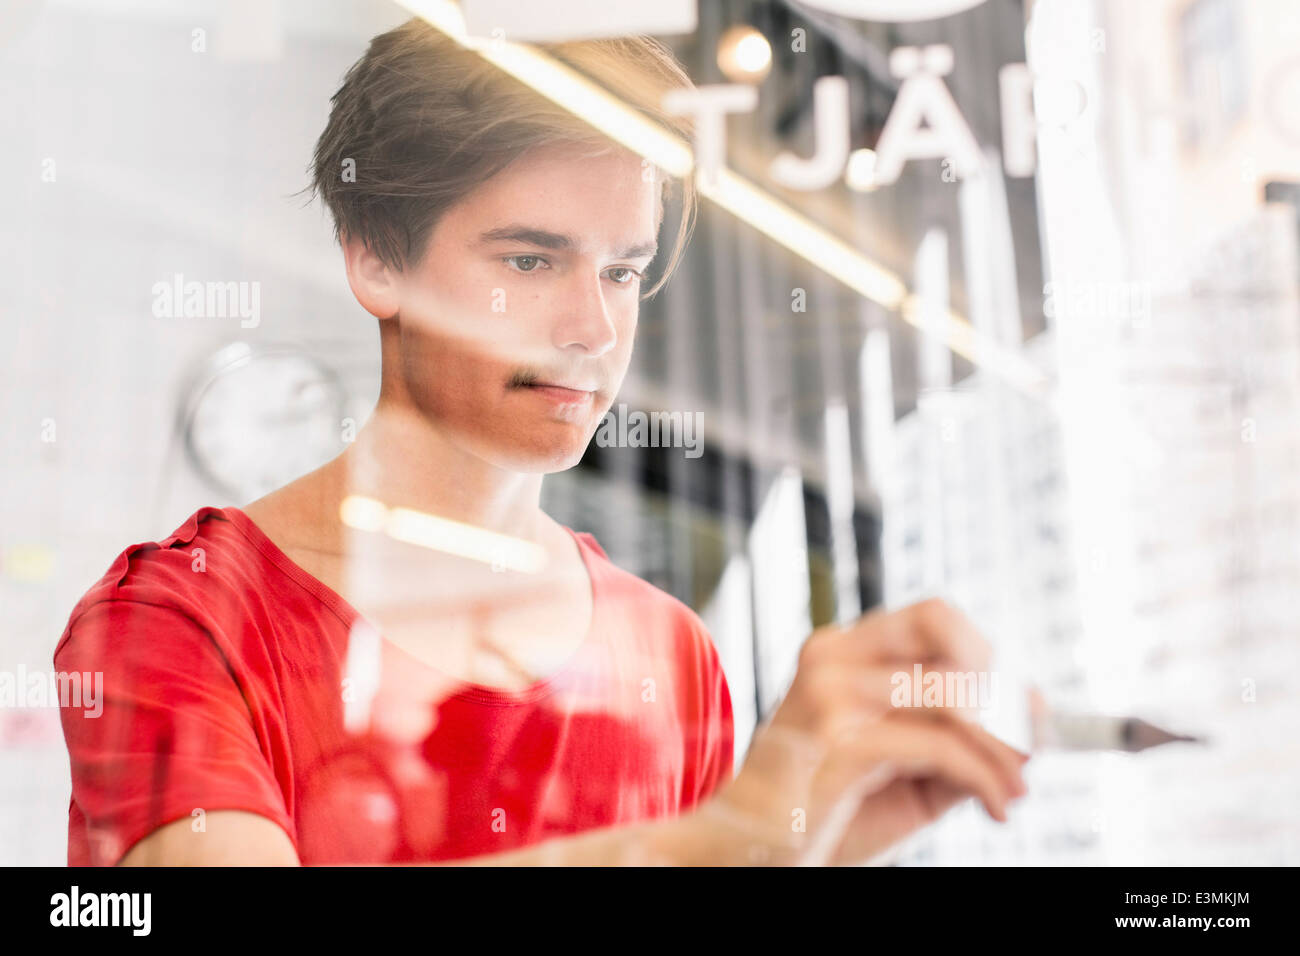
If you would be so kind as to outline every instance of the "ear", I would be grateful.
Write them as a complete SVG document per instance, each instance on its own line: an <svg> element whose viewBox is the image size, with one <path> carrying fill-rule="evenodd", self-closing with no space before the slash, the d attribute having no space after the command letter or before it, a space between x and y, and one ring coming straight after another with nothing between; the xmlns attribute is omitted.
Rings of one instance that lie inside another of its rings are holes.
<svg viewBox="0 0 1300 956"><path fill-rule="evenodd" d="M342 243L349 285L358 302L367 312L380 319L389 319L397 314L400 303L400 292L397 271L386 264L359 239L344 235Z"/></svg>

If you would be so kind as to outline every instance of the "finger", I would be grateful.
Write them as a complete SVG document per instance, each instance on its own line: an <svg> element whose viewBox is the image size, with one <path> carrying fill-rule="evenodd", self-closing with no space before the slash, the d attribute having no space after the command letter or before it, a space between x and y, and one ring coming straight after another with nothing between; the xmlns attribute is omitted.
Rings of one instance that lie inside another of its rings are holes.
<svg viewBox="0 0 1300 956"><path fill-rule="evenodd" d="M1014 796L1022 796L1027 792L1022 769L1029 757L983 729L974 719L976 708L972 706L944 706L943 694L930 706L916 705L916 698L909 694L917 674L876 667L838 673L826 679L826 688L835 696L831 702L844 716L834 726L840 735L859 732L874 717L887 717L904 713L920 718L943 721L985 755L996 767ZM943 677L936 672L921 672L927 676Z"/></svg>
<svg viewBox="0 0 1300 956"><path fill-rule="evenodd" d="M895 776L938 777L977 796L994 819L1006 822L1006 807L1012 795L995 762L965 736L946 723L912 715L898 714L877 724L856 739L837 744L830 759L842 763L839 772L844 773L843 764L865 773L875 770L879 764L888 763Z"/></svg>
<svg viewBox="0 0 1300 956"><path fill-rule="evenodd" d="M917 782L916 788L929 820L936 820L959 803L972 796L969 792L958 786L942 779L932 779Z"/></svg>
<svg viewBox="0 0 1300 956"><path fill-rule="evenodd" d="M1029 757L998 738L976 723L951 710L931 708L913 712L918 716L942 722L976 748L996 767L1014 797L1024 796L1027 789L1023 776L1023 768Z"/></svg>
<svg viewBox="0 0 1300 956"><path fill-rule="evenodd" d="M992 648L965 615L945 601L935 598L910 605L882 620L879 635L876 639L880 648L894 656L923 661L948 663L956 670L987 671L991 660Z"/></svg>
<svg viewBox="0 0 1300 956"><path fill-rule="evenodd" d="M990 646L961 612L940 599L930 599L891 613L874 611L847 625L821 627L809 639L806 649L816 654L825 654L843 662L866 665L883 661L927 664L962 671L986 671L992 656Z"/></svg>
<svg viewBox="0 0 1300 956"><path fill-rule="evenodd" d="M823 709L842 711L842 716L835 719L835 726L855 727L863 722L897 710L941 710L973 718L983 703L978 675L928 669L917 663L910 666L895 665L849 666L826 670L817 680Z"/></svg>
<svg viewBox="0 0 1300 956"><path fill-rule="evenodd" d="M932 721L960 739L970 753L978 756L997 776L1004 799L1003 808L1008 803L1024 795L1027 791L1021 768L1023 764L1019 753L974 722L950 710L934 708L923 710L915 710L908 713L908 718ZM891 715L888 719L898 720L898 715Z"/></svg>

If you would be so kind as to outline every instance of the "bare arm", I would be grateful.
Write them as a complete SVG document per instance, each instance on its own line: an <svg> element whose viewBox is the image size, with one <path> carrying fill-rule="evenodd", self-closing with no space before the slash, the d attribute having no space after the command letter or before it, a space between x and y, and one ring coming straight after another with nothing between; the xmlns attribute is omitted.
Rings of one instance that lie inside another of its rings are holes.
<svg viewBox="0 0 1300 956"><path fill-rule="evenodd" d="M118 865L125 866L297 866L299 861L289 837L279 825L264 817L250 812L230 810L216 810L206 813L204 832L195 832L187 816L156 829L132 846Z"/></svg>
<svg viewBox="0 0 1300 956"><path fill-rule="evenodd" d="M964 672L987 669L989 647L962 616L940 601L928 601L892 614L871 614L847 628L824 628L813 634L802 650L796 679L775 715L755 735L741 772L698 808L679 817L593 830L502 853L448 862L454 865L531 866L823 864L864 862L939 816L961 800L974 795L994 819L1005 822L1008 803L1025 793L1021 769L1026 757L993 737L947 704L923 710L895 707L891 701L891 675L923 661L927 670ZM237 811L209 811L204 832L194 832L187 817L160 828L137 843L122 860L122 865L298 865L289 836L275 823L255 814Z"/></svg>
<svg viewBox="0 0 1300 956"><path fill-rule="evenodd" d="M682 817L631 826L604 828L507 852L453 861L441 865L527 866L682 865L720 865L743 864L749 861L728 829L707 825L698 813ZM212 811L207 814L205 832L194 832L187 817L158 828L135 844L120 862L120 866L294 866L301 865L291 842L280 826L265 817L243 811Z"/></svg>

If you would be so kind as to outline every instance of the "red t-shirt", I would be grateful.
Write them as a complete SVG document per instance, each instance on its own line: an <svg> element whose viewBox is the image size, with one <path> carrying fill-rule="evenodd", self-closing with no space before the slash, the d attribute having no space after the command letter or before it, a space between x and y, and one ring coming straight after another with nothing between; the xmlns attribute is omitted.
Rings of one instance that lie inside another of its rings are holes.
<svg viewBox="0 0 1300 956"><path fill-rule="evenodd" d="M189 817L198 831L206 812L231 808L260 814L284 828L304 865L447 860L508 850L567 833L683 813L731 778L733 738L731 698L716 650L700 618L677 599L613 565L591 535L574 533L593 586L593 621L586 641L558 673L520 692L510 692L455 680L385 640L336 593L292 561L239 509L202 508L165 541L129 547L77 605L53 656L56 671L103 672L103 712L96 718L75 707L60 710L71 761L68 864L114 864L140 839L167 822Z"/></svg>

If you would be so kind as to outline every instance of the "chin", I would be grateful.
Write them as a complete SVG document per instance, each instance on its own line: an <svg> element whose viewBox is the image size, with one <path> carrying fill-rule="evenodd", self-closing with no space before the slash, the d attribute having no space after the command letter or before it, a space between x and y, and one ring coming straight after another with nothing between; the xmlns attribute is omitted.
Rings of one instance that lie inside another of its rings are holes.
<svg viewBox="0 0 1300 956"><path fill-rule="evenodd" d="M566 471L577 465L582 458L583 450L556 452L541 452L533 453L512 449L493 457L493 464L504 470L524 474L551 474Z"/></svg>
<svg viewBox="0 0 1300 956"><path fill-rule="evenodd" d="M515 444L499 443L485 456L498 467L512 472L538 474L549 474L568 470L580 463L591 436L568 434L554 437L551 441L537 441L542 436L533 436Z"/></svg>

